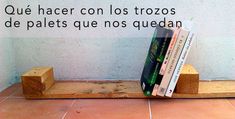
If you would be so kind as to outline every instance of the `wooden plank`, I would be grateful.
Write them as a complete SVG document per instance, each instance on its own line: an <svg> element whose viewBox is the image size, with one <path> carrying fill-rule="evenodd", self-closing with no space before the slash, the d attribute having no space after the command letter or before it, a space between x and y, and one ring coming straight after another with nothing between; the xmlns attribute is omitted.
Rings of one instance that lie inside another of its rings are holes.
<svg viewBox="0 0 235 119"><path fill-rule="evenodd" d="M56 85L46 92L45 96L48 95L52 95L56 94L56 97L62 97L66 96L66 98L137 98L144 97L144 96L140 87L139 81L124 81L118 80L120 81L86 81L66 82L57 82ZM67 88L62 88L64 87L69 87ZM59 94L56 92L60 92ZM140 92L141 90L141 94Z"/></svg>
<svg viewBox="0 0 235 119"><path fill-rule="evenodd" d="M108 81L87 81L82 80L78 81L58 81L48 90L42 95L26 95L25 94L26 98L32 99L36 99L59 98L163 98L161 97L148 97L144 96L138 80L130 80ZM235 81L200 81L199 84L199 90L198 94L186 94L174 93L172 98L218 98L231 97L235 97Z"/></svg>
<svg viewBox="0 0 235 119"><path fill-rule="evenodd" d="M203 81L199 81L199 87L198 94L179 94L177 93L173 94L173 97L178 98L222 98L231 97L235 97L235 80L212 80L214 81L206 80L201 80Z"/></svg>
<svg viewBox="0 0 235 119"><path fill-rule="evenodd" d="M139 80L119 80L115 81L111 80L101 80L103 81L95 80L91 81L91 80L64 81L58 81L54 82L53 67L38 67L31 70L22 75L22 80L23 92L26 98L30 99L34 99L61 98L163 98L161 97L148 97L144 96L141 88ZM182 70L181 75L179 79L179 84L177 85L177 89L176 93L174 93L172 98L218 98L231 97L235 97L235 81L199 81L199 75L197 71L190 65L185 65Z"/></svg>
<svg viewBox="0 0 235 119"><path fill-rule="evenodd" d="M176 91L175 91L176 93L191 94L196 94L198 93L199 83L199 74L193 66L187 64L183 66L179 79L176 86Z"/></svg>

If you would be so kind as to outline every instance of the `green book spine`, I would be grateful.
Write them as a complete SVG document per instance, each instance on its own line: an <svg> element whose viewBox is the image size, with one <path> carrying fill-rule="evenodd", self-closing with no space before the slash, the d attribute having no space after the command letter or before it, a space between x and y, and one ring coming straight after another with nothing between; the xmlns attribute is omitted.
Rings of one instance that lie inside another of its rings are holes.
<svg viewBox="0 0 235 119"><path fill-rule="evenodd" d="M158 75L166 52L169 45L171 38L169 37L171 37L173 33L171 30L159 27L157 27L154 33L150 47L148 53L145 63L141 78L141 84L143 91L146 96L150 96L152 93L154 85L155 84L157 79L162 76L160 76Z"/></svg>

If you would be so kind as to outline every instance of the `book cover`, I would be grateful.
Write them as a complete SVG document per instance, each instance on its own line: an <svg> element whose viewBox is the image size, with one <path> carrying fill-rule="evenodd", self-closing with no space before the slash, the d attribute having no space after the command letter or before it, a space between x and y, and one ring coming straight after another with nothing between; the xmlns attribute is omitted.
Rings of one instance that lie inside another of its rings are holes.
<svg viewBox="0 0 235 119"><path fill-rule="evenodd" d="M183 48L189 33L188 31L181 29L178 37L174 47L171 55L169 59L169 61L164 74L161 82L157 90L157 95L162 96L164 96L166 92L166 90L173 74L175 68L178 61L178 60Z"/></svg>
<svg viewBox="0 0 235 119"><path fill-rule="evenodd" d="M177 63L176 67L173 74L170 82L167 89L165 96L170 97L171 97L173 93L177 82L180 75L180 73L185 62L187 57L188 53L189 52L193 42L194 38L194 33L190 32L190 33L187 39L181 54L178 62Z"/></svg>
<svg viewBox="0 0 235 119"><path fill-rule="evenodd" d="M148 53L144 67L141 78L141 84L143 91L146 96L150 96L152 93L153 88L155 83L158 76L159 75L155 75L158 74L165 54L163 53L166 52L168 46L170 42L173 32L172 30L166 29L161 27L157 27L154 34Z"/></svg>

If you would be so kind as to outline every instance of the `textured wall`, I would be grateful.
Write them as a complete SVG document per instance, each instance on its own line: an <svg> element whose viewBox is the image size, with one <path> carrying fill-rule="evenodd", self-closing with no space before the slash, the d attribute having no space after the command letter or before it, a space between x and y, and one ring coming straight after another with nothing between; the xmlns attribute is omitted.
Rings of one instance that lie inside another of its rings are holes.
<svg viewBox="0 0 235 119"><path fill-rule="evenodd" d="M149 45L150 41L149 39L47 39L38 39L28 39L24 40L20 39L19 40L15 40L14 44L16 51L16 64L17 70L21 73L26 70L33 66L47 65L52 66L55 68L56 77L62 79L88 78L109 79L134 79L139 78L146 55L146 51Z"/></svg>
<svg viewBox="0 0 235 119"><path fill-rule="evenodd" d="M140 78L141 73L148 48L150 43L150 39L145 38L135 39L95 39L97 40L89 39L53 39L47 38L43 39L32 38L28 39L19 39L14 41L14 45L16 50L16 64L17 70L20 74L26 70L33 66L47 65L55 68L56 77L62 79L90 78L107 79L136 79ZM202 79L235 79L234 69L235 63L234 59L235 57L234 50L235 52L235 41L233 37L229 38L224 37L218 38L213 37L211 38L202 38L198 37L194 43L187 60L187 63L193 64L199 72Z"/></svg>
<svg viewBox="0 0 235 119"><path fill-rule="evenodd" d="M132 28L126 29L103 29L79 31L77 30L60 30L56 29L52 30L47 28L42 30L35 29L31 31L27 31L16 29L8 30L11 34L4 33L5 36L14 38L13 44L16 60L16 66L17 76L34 66L48 65L54 67L55 69L56 78L63 79L93 78L104 79L136 79L140 78L141 73L146 55L150 42L150 38L154 29L150 28L142 30L140 32ZM176 7L177 11L176 16L172 16L173 19L192 19L195 24L195 29L197 33L197 37L187 60L187 63L193 64L199 72L202 79L235 79L235 60L234 62L235 54L235 31L234 33L235 25L234 20L235 2L230 0L230 2L218 0L200 0L196 1L192 0L181 0L175 1L171 0L165 1L159 1L153 0L144 2L141 0L132 0L127 3L124 1L113 1L112 3L120 7L133 7L134 5L154 7ZM59 6L73 6L79 7L84 6L99 6L103 7L112 2L103 1L71 0L66 1L62 0L54 1L38 1L31 4L37 5L39 3L45 5L54 7ZM135 17L131 15L127 17L123 16L114 19L127 19L150 20L159 18L153 16ZM81 19L91 19L94 17L78 17L80 16L68 17L61 17L68 20ZM21 6L26 6L31 1L18 0L20 1L10 1ZM96 17L97 20L102 20L109 17L108 16ZM29 17L17 17L20 19L29 19ZM32 19L37 19L41 17L32 17Z"/></svg>

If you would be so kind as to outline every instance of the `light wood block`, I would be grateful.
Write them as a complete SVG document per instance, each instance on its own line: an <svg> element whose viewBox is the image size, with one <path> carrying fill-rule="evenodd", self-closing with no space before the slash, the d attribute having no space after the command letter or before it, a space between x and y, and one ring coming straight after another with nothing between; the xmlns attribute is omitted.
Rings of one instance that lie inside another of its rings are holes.
<svg viewBox="0 0 235 119"><path fill-rule="evenodd" d="M192 65L187 65L189 64L185 65L184 66L182 69L179 79L177 83L175 92L177 93L188 94L196 94L198 93L199 83L199 74L196 70Z"/></svg>
<svg viewBox="0 0 235 119"><path fill-rule="evenodd" d="M37 67L32 69L21 76L23 91L24 94L27 95L43 95L45 91L46 91L54 84L54 80L53 69L52 67Z"/></svg>

